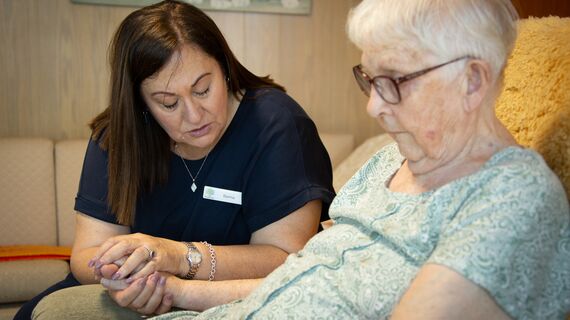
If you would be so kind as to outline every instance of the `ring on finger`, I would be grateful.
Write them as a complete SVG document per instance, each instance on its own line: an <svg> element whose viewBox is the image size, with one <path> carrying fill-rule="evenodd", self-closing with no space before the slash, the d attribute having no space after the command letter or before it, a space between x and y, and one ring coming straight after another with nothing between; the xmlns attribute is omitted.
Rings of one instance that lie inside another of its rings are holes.
<svg viewBox="0 0 570 320"><path fill-rule="evenodd" d="M152 260L155 256L156 255L155 251L152 250L146 246L143 246L143 248L145 248L148 252L149 258L148 256L147 260Z"/></svg>

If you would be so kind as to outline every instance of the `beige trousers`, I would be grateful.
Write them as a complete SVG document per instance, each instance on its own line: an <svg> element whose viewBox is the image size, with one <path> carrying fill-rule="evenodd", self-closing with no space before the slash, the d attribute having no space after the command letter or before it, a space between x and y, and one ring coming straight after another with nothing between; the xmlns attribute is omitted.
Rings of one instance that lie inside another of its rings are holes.
<svg viewBox="0 0 570 320"><path fill-rule="evenodd" d="M32 319L43 320L67 319L71 320L108 319L139 319L147 317L128 309L121 307L114 302L108 294L105 288L100 285L96 284L94 285L84 285L63 289L55 292L45 297L41 300L33 311L32 315Z"/></svg>

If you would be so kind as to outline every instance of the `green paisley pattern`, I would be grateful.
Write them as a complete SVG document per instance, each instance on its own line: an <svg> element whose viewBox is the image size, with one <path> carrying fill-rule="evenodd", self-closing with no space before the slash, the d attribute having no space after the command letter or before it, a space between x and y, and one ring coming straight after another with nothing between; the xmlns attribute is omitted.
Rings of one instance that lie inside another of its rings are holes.
<svg viewBox="0 0 570 320"><path fill-rule="evenodd" d="M269 275L262 285L246 299L211 309L199 314L192 312L174 312L157 318L162 319L367 319L386 319L420 268L427 263L436 263L450 267L488 291L505 311L514 319L563 319L570 308L570 216L567 199L560 183L537 153L517 147L508 148L496 154L475 174L461 178L438 189L417 195L394 193L386 189L386 183L404 160L393 143L375 155L341 190L331 206L330 213L336 224L312 238L301 252L289 256L284 265Z"/></svg>

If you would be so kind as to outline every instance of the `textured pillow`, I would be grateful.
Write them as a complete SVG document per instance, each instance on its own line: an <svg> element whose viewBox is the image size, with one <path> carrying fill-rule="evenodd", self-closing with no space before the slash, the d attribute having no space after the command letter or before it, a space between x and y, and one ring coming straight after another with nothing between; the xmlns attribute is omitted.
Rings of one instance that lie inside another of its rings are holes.
<svg viewBox="0 0 570 320"><path fill-rule="evenodd" d="M519 33L514 50L509 60L505 73L504 89L498 100L496 111L497 115L521 145L532 148L541 154L563 183L567 194L570 198L570 18L548 17L546 18L532 18L521 20L519 26Z"/></svg>

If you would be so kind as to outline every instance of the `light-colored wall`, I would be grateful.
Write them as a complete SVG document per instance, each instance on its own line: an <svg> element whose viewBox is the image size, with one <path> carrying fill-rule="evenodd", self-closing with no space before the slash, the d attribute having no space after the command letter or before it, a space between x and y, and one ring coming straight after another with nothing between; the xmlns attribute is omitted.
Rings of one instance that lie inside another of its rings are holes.
<svg viewBox="0 0 570 320"><path fill-rule="evenodd" d="M71 0L0 0L0 136L40 136L57 139L89 137L87 122L106 107L108 90L107 48L113 32L123 18L136 8L71 4ZM270 74L280 83L286 86L289 92L305 109L315 121L321 132L353 133L358 143L381 131L373 119L368 117L365 110L366 100L355 84L350 68L359 61L359 52L347 39L344 29L347 13L359 0L313 0L312 15L306 16L220 12L209 12L226 37L236 55L244 65L257 74Z"/></svg>

